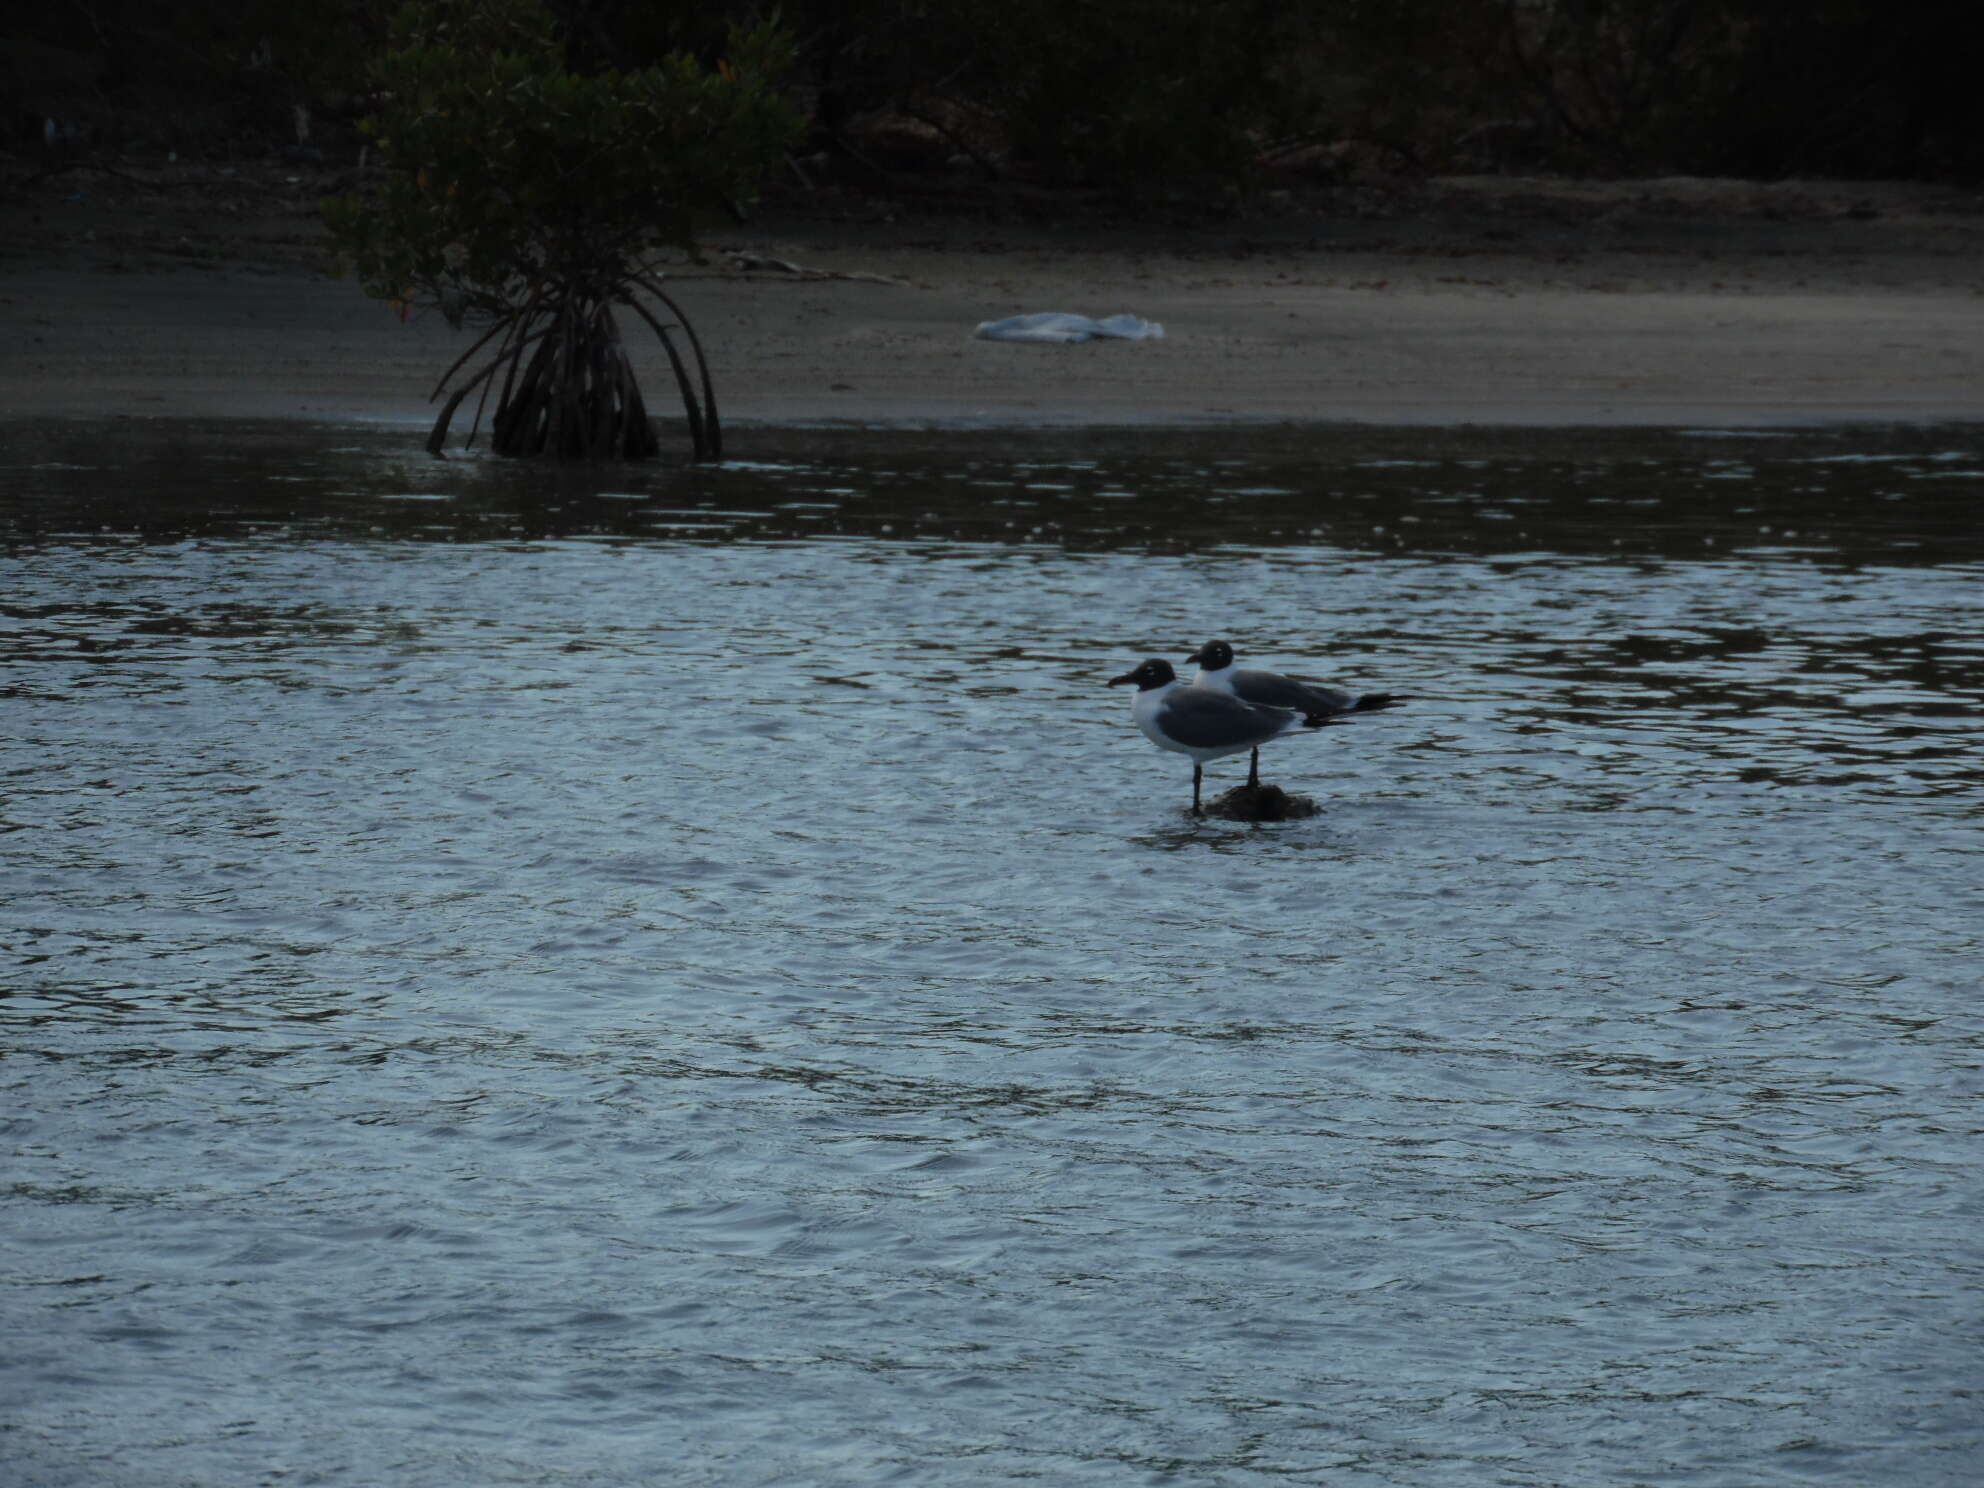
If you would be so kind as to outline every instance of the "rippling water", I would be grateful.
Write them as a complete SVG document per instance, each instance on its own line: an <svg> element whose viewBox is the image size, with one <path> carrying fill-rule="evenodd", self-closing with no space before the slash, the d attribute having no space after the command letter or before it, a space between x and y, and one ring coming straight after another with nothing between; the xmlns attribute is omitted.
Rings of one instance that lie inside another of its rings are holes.
<svg viewBox="0 0 1984 1488"><path fill-rule="evenodd" d="M1971 1484L1984 1443L1979 1179L1984 460L1976 430L1743 437L1350 432L1179 437L752 435L753 464L587 474L409 457L397 432L127 424L0 432L4 522L4 1207L0 1451L9 1484L1385 1484ZM1415 697L1409 708L1270 747L1264 774L1327 804L1317 820L1255 828L1187 819L1190 763L1149 748L1106 678L1221 635L1257 661Z"/></svg>

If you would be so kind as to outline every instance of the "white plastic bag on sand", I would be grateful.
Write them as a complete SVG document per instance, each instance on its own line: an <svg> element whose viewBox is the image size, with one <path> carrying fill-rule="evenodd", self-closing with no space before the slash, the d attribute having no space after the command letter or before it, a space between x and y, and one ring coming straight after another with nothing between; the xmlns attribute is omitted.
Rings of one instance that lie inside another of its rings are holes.
<svg viewBox="0 0 1984 1488"><path fill-rule="evenodd" d="M1103 320L1062 312L1040 312L980 323L972 334L979 339L1043 343L1069 343L1101 338L1133 340L1160 339L1164 336L1164 327L1130 314L1118 314Z"/></svg>

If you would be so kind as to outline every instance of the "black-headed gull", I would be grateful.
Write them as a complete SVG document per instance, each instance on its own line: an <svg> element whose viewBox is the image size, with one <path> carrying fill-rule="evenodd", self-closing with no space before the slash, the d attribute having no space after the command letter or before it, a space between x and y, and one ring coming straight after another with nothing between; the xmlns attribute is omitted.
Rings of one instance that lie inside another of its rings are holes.
<svg viewBox="0 0 1984 1488"><path fill-rule="evenodd" d="M1207 641L1188 661L1200 667L1191 685L1217 690L1252 705L1300 712L1306 717L1335 722L1346 715L1384 710L1408 700L1386 692L1358 695L1269 671L1236 668L1233 648L1224 640ZM1250 760L1249 785L1258 785L1258 749Z"/></svg>
<svg viewBox="0 0 1984 1488"><path fill-rule="evenodd" d="M1202 816L1201 793L1203 766L1212 760L1252 750L1286 733L1322 726L1328 719L1285 709L1257 706L1219 689L1181 683L1169 661L1155 658L1112 680L1109 685L1135 684L1138 689L1132 705L1133 719L1144 734L1158 747L1190 756L1194 762L1192 814Z"/></svg>

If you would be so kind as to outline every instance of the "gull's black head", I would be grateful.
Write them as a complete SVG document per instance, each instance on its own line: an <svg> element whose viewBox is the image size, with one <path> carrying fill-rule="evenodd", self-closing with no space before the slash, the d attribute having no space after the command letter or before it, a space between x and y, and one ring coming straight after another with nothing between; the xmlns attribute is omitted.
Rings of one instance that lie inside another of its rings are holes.
<svg viewBox="0 0 1984 1488"><path fill-rule="evenodd" d="M1161 659L1150 659L1131 671L1112 679L1108 685L1113 686L1134 682L1140 691L1162 687L1176 680L1176 675L1170 663Z"/></svg>
<svg viewBox="0 0 1984 1488"><path fill-rule="evenodd" d="M1235 654L1230 644L1222 640L1214 640L1204 644L1197 653L1188 658L1188 662L1210 671L1217 671L1233 664Z"/></svg>

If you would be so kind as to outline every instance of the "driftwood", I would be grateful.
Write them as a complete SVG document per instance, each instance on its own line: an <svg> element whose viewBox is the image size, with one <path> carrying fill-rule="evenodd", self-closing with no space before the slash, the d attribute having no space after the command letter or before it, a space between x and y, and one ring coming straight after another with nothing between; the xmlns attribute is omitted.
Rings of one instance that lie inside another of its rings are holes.
<svg viewBox="0 0 1984 1488"><path fill-rule="evenodd" d="M898 287L906 285L903 279L865 272L821 270L764 255L733 251L727 257L733 269L742 272L768 270L806 282L837 281L875 283Z"/></svg>

